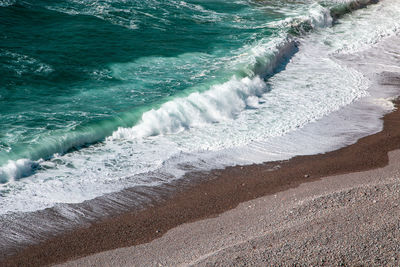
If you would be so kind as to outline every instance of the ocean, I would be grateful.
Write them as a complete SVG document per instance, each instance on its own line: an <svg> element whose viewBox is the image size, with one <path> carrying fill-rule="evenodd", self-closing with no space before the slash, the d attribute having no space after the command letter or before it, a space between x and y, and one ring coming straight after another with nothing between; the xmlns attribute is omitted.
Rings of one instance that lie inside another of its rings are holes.
<svg viewBox="0 0 400 267"><path fill-rule="evenodd" d="M397 34L400 26L400 2L393 0L378 1L358 0L185 0L59 0L0 0L0 215L42 210L63 203L78 203L134 186L156 186L176 181L186 173L193 171L204 171L236 165L288 159L297 155L321 153L355 142L359 137L381 130L382 125L379 117L393 108L388 99L391 95L370 91L371 80L344 59L371 47L383 39ZM362 116L365 107L373 111L373 116Z"/></svg>

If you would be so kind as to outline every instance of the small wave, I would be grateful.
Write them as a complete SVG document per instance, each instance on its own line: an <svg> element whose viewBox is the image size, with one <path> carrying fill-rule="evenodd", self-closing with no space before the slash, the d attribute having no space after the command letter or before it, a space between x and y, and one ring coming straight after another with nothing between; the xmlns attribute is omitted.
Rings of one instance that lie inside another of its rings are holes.
<svg viewBox="0 0 400 267"><path fill-rule="evenodd" d="M358 9L363 8L369 5L378 3L380 1L378 0L346 0L348 1L343 1L340 3L331 8L330 13L331 11L331 16L336 19L337 18L343 16L343 15L354 11Z"/></svg>
<svg viewBox="0 0 400 267"><path fill-rule="evenodd" d="M307 16L293 19L290 23L291 24L289 32L297 34L303 34L315 29L316 28L320 28L331 27L333 20L330 9L325 8L318 4L313 4L309 10L309 15Z"/></svg>
<svg viewBox="0 0 400 267"><path fill-rule="evenodd" d="M34 169L34 168L37 164L34 162L28 159L20 159L15 161L9 160L7 164L1 167L0 168L0 184L3 184L13 180L22 178L31 175Z"/></svg>
<svg viewBox="0 0 400 267"><path fill-rule="evenodd" d="M315 3L311 5L308 11L307 15L288 18L282 21L274 22L270 23L270 26L289 28L289 33L294 35L299 36L303 35L311 31L319 28L323 28L330 27L335 20L344 15L352 12L358 9L363 8L369 5L378 3L380 0L345 0L339 1L333 3L329 3L329 6L324 6L319 3Z"/></svg>

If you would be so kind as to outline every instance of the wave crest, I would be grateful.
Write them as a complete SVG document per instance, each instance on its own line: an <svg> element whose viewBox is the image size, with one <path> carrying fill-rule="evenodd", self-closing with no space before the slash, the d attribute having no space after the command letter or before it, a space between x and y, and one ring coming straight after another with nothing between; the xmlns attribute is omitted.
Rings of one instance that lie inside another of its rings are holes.
<svg viewBox="0 0 400 267"><path fill-rule="evenodd" d="M229 81L223 84L213 86L210 90L203 93L194 92L185 98L180 98L166 103L156 110L151 110L143 114L142 119L137 125L131 128L120 128L112 134L112 138L118 139L125 138L137 138L174 133L187 129L194 126L200 126L206 124L219 122L235 118L240 112L246 108L255 106L258 102L258 98L266 91L267 87L264 81L258 75L252 79L247 77L240 79L234 77Z"/></svg>
<svg viewBox="0 0 400 267"><path fill-rule="evenodd" d="M0 168L0 184L10 182L8 181L13 180L25 177L31 175L35 165L36 165L34 162L28 159L20 159L15 161L9 160L8 163Z"/></svg>

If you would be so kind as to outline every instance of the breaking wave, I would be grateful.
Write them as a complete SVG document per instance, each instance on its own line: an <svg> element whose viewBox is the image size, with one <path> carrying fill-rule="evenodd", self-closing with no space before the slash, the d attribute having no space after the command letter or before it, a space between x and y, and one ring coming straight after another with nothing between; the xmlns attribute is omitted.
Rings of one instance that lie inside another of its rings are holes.
<svg viewBox="0 0 400 267"><path fill-rule="evenodd" d="M102 140L108 136L107 140L141 138L151 136L171 134L207 124L211 124L234 119L245 109L257 109L261 96L268 91L268 87L264 79L272 75L287 63L296 51L299 44L296 36L306 34L314 29L332 26L333 17L340 15L375 1L358 0L344 2L334 9L329 9L317 4L311 5L308 16L300 17L280 22L282 28L287 29L271 40L262 40L250 47L244 47L241 54L232 59L232 69L234 74L231 79L221 84L213 85L205 92L195 92L186 97L173 99L163 104L158 108L144 112L138 123L132 127L120 127L118 126L132 124L137 120L136 115L125 114L128 120L119 118L87 127L42 140L41 144L33 147L18 159L7 161L0 169L0 184L28 176L34 172L37 159L47 159L57 153L65 153L70 149ZM37 63L27 60L29 64ZM49 67L45 71L52 71Z"/></svg>

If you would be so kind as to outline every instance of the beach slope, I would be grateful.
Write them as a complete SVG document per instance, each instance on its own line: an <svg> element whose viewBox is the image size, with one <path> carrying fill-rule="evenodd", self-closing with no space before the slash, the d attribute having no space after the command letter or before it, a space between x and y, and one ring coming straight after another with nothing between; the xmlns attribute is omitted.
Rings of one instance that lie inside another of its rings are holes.
<svg viewBox="0 0 400 267"><path fill-rule="evenodd" d="M181 225L169 231L162 237L147 244L108 251L82 258L59 266L186 266L190 265L203 266L260 266L285 264L316 265L358 264L373 265L400 265L398 253L400 249L400 175L400 149L390 153L390 162L388 166L374 170L335 176L300 185L299 187L243 203L234 209L226 212L217 217Z"/></svg>

